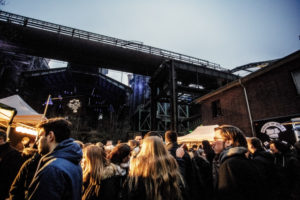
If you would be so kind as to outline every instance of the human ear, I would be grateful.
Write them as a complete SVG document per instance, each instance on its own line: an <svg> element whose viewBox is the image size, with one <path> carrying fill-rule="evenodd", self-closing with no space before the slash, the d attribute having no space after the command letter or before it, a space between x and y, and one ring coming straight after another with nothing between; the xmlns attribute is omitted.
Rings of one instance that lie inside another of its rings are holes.
<svg viewBox="0 0 300 200"><path fill-rule="evenodd" d="M230 146L234 143L230 140L226 140L224 144L225 148L226 147Z"/></svg>
<svg viewBox="0 0 300 200"><path fill-rule="evenodd" d="M56 141L55 140L55 135L53 131L50 131L48 135L49 137L50 142Z"/></svg>

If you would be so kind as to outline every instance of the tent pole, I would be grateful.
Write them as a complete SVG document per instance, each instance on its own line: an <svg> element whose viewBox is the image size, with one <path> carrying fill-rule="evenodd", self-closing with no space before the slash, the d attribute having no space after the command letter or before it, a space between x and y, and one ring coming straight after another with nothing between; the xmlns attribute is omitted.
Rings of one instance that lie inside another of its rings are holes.
<svg viewBox="0 0 300 200"><path fill-rule="evenodd" d="M43 118L45 118L47 111L49 103L51 96L51 94L49 94L46 104L45 109L43 114Z"/></svg>

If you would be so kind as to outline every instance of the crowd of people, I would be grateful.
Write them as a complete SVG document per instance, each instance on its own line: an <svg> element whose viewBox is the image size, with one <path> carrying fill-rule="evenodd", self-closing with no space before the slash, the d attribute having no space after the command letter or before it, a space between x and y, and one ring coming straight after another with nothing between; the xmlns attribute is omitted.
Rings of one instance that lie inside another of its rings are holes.
<svg viewBox="0 0 300 200"><path fill-rule="evenodd" d="M143 136L139 135L125 143L120 142L114 147L112 143L104 145L100 142L94 144L86 143L70 138L71 132L71 123L63 118L52 118L37 125L38 133L34 146L25 148L22 153L13 148L7 140L5 131L0 130L0 200L24 200L51 199L60 200L96 200L100 199L133 200L181 200L208 199L217 200L221 199L242 200L265 199L279 200L284 199L293 200L300 199L300 142L290 145L280 141L272 141L267 149L257 137L246 138L243 132L237 127L230 125L223 125L216 128L213 143L205 140L199 145L194 145L189 149L186 144L177 144L177 133L173 131L166 131L163 137L159 132L151 131Z"/></svg>

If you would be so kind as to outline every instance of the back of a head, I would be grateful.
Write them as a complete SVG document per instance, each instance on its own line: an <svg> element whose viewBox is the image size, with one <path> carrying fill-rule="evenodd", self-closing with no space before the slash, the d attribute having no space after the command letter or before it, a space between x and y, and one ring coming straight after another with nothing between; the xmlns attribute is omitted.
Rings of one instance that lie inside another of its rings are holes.
<svg viewBox="0 0 300 200"><path fill-rule="evenodd" d="M249 139L249 143L257 150L263 150L264 149L262 143L260 139L256 137L252 137L250 138Z"/></svg>
<svg viewBox="0 0 300 200"><path fill-rule="evenodd" d="M163 199L161 194L165 194L169 199L180 199L181 193L179 185L181 178L177 163L174 157L170 154L168 152L162 140L157 136L150 136L145 138L140 152L136 157L132 159L130 163L129 180L130 189L136 187L139 181L139 177L143 177L144 181L140 183L143 183L146 189L146 196L150 199Z"/></svg>
<svg viewBox="0 0 300 200"><path fill-rule="evenodd" d="M270 144L274 144L277 150L281 152L282 153L286 153L290 152L290 147L288 143L280 141L281 140L274 140L270 142Z"/></svg>
<svg viewBox="0 0 300 200"><path fill-rule="evenodd" d="M212 150L212 148L208 140L203 140L202 143L203 149L206 150Z"/></svg>
<svg viewBox="0 0 300 200"><path fill-rule="evenodd" d="M150 136L157 136L161 138L162 138L161 134L155 131L150 131L146 133L144 137L144 139Z"/></svg>
<svg viewBox="0 0 300 200"><path fill-rule="evenodd" d="M83 149L83 152L90 161L93 161L91 162L92 164L95 159L105 160L106 156L105 152L104 151L101 147L100 147L96 145L92 144L88 146Z"/></svg>
<svg viewBox="0 0 300 200"><path fill-rule="evenodd" d="M165 132L165 141L168 142L174 143L177 142L177 133L175 131L169 130Z"/></svg>
<svg viewBox="0 0 300 200"><path fill-rule="evenodd" d="M220 130L220 134L227 140L233 141L232 142L232 146L235 147L243 147L247 148L247 142L244 134L238 127L231 125L222 125L218 127L214 130Z"/></svg>
<svg viewBox="0 0 300 200"><path fill-rule="evenodd" d="M142 147L140 153L137 155L153 157L158 157L163 156L168 153L168 152L165 147L160 137L156 136L150 136L144 139Z"/></svg>
<svg viewBox="0 0 300 200"><path fill-rule="evenodd" d="M38 128L42 128L45 130L46 134L47 136L51 130L52 131L54 132L56 142L59 143L66 139L70 138L72 123L67 120L63 118L52 118L40 123L37 127Z"/></svg>
<svg viewBox="0 0 300 200"><path fill-rule="evenodd" d="M128 145L124 143L121 143L114 147L114 148L110 153L107 158L113 163L116 164L121 164L124 158L128 157L128 154L129 156L131 150L129 146Z"/></svg>
<svg viewBox="0 0 300 200"><path fill-rule="evenodd" d="M93 183L100 183L101 177L102 177L103 171L107 163L106 155L103 149L96 145L92 144L83 149L83 156L84 160L83 169L83 180L87 182L89 178L90 180L90 184Z"/></svg>

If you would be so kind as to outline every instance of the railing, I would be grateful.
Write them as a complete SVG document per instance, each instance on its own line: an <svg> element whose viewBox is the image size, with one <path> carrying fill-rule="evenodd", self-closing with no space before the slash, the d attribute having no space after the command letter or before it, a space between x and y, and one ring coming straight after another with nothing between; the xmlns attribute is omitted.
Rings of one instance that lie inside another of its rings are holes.
<svg viewBox="0 0 300 200"><path fill-rule="evenodd" d="M227 69L223 68L218 64L214 63L201 59L185 55L162 49L146 45L144 45L141 43L119 39L90 32L69 27L43 21L18 15L0 10L0 21L4 21L10 23L42 30L47 31L53 32L59 34L70 36L76 38L85 39L91 41L100 42L106 44L112 45L118 47L129 49L162 57L179 61L209 68L216 70L223 71L230 71Z"/></svg>

